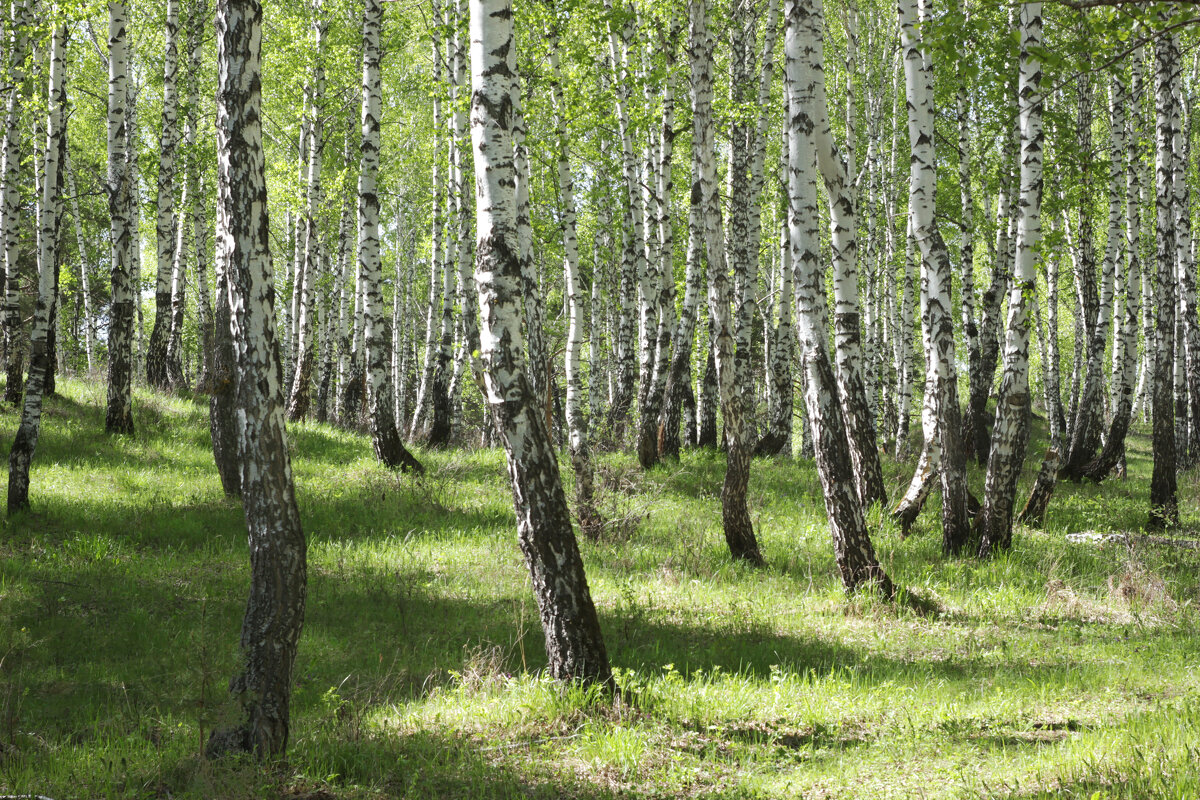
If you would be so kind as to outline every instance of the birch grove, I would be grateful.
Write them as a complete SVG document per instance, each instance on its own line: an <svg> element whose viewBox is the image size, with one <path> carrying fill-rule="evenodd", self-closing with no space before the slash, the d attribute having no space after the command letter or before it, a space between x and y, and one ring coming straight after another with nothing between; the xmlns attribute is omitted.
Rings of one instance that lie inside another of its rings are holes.
<svg viewBox="0 0 1200 800"><path fill-rule="evenodd" d="M489 0L235 0L75 5L13 0L6 13L0 58L5 125L0 152L0 320L5 401L14 413L8 509L14 515L43 504L38 437L62 416L55 389L105 376L105 442L129 459L168 409L194 402L207 411L214 486L243 506L251 548L250 591L230 703L238 707L207 745L210 753L284 754L306 592L306 549L290 458L337 446L336 462L355 464L360 444L381 498L448 515L474 498L438 499L474 457L505 459L516 541L529 573L551 677L614 690L624 673L608 663L612 575L588 576L593 559L654 556L652 514L627 498L693 480L708 513L665 526L763 580L792 573L797 532L779 523L781 507L816 507L831 558L822 567L847 590L905 602L914 558L987 559L1102 522L1062 498L1115 480L1146 514L1138 528L1186 528L1200 448L1200 309L1192 207L1200 187L1192 139L1200 74L1193 8L1126 4L898 0L608 0L570 5ZM424 530L421 515L402 506L414 538Z"/></svg>

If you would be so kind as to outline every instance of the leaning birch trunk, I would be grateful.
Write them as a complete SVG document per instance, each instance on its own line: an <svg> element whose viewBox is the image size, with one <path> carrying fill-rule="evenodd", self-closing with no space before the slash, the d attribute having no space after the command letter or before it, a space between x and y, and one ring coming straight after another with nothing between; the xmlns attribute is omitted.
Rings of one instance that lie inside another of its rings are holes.
<svg viewBox="0 0 1200 800"><path fill-rule="evenodd" d="M1041 92L1042 67L1038 53L1042 46L1042 7L1040 2L1029 2L1020 7L1021 48L1019 90L1020 158L1020 194L1013 279L1010 293L1005 343L1004 366L990 446L983 504L978 523L981 557L988 557L1011 547L1016 487L1023 465L1030 429L1029 356L1029 304L1036 296L1036 258L1041 236L1041 211L1043 143ZM1057 460L1057 449L1052 449L1053 458Z"/></svg>
<svg viewBox="0 0 1200 800"><path fill-rule="evenodd" d="M692 0L690 7L692 34L708 41L693 77L693 136L700 140L700 179L708 271L708 301L713 333L713 351L727 446L727 467L722 492L722 513L725 538L733 558L757 565L763 563L747 505L747 490L752 450L747 434L747 400L750 394L749 357L750 324L748 303L741 304L736 318L730 313L731 291L726 260L715 156L714 128L711 111L712 97L711 40L707 27L707 0ZM746 272L752 266L742 262L737 280L742 298L750 298L752 282ZM739 371L739 361L747 368Z"/></svg>
<svg viewBox="0 0 1200 800"><path fill-rule="evenodd" d="M177 78L178 72L177 42L179 26L178 13L178 0L166 0L166 23L164 43L164 74L161 135L159 141L159 168L157 180L156 248L157 262L155 301L156 313L146 355L147 382L151 387L163 390L169 389L171 382L168 372L167 358L172 318L172 279L175 250L175 210L174 203L177 143L179 139Z"/></svg>
<svg viewBox="0 0 1200 800"><path fill-rule="evenodd" d="M560 680L575 680L612 687L613 679L574 533L553 450L541 411L536 405L526 376L520 291L522 279L516 225L513 157L509 126L516 58L511 5L507 0L470 0L471 75L472 79L471 141L475 159L477 224L476 271L482 326L480 341L487 400L504 443L517 518L519 542L529 567L543 628L551 676Z"/></svg>
<svg viewBox="0 0 1200 800"><path fill-rule="evenodd" d="M376 456L386 467L421 472L425 470L402 443L396 426L388 370L387 324L381 287L382 279L379 234L379 199L377 191L382 105L379 40L382 17L381 0L365 0L363 23L361 142L361 156L358 186L358 257L364 282L364 313L367 387L371 435Z"/></svg>
<svg viewBox="0 0 1200 800"><path fill-rule="evenodd" d="M1175 293L1176 271L1174 196L1174 145L1179 122L1178 96L1179 64L1178 42L1173 33L1159 38L1155 45L1156 91L1156 248L1157 278L1155 310L1156 329L1152 394L1153 427L1152 444L1154 461L1151 484L1149 526L1158 529L1179 525L1177 493L1175 445L1175 414L1172 382L1175 329Z"/></svg>
<svg viewBox="0 0 1200 800"><path fill-rule="evenodd" d="M294 422L304 418L310 410L312 373L315 360L314 341L316 330L316 284L319 272L321 244L318 223L318 207L322 197L322 183L323 117L325 84L324 51L327 28L321 0L317 0L313 9L316 56L312 88L311 118L309 128L306 204L303 220L304 230L304 243L302 277L297 276L299 297L296 319L295 369L287 406L288 419Z"/></svg>
<svg viewBox="0 0 1200 800"><path fill-rule="evenodd" d="M831 241L833 264L835 351L839 397L848 434L857 490L864 509L875 503L886 504L887 500L877 442L862 372L861 318L858 287L857 194L847 163L839 153L829 124L823 67L823 17L822 0L811 0L810 11L815 38L808 63L801 65L808 79L800 88L799 102L812 109L817 163L823 175L830 205Z"/></svg>
<svg viewBox="0 0 1200 800"><path fill-rule="evenodd" d="M584 342L584 310L581 294L583 290L580 273L574 189L569 160L569 142L566 121L566 110L560 79L561 72L558 59L559 21L553 20L549 34L552 99L555 107L555 123L558 155L557 172L562 213L562 231L564 254L564 269L569 319L565 358L566 404L565 412L568 426L569 451L576 480L576 515L583 533L592 538L599 534L600 517L595 507L593 481L593 469L590 457L588 435L588 420L585 414L580 358Z"/></svg>
<svg viewBox="0 0 1200 800"><path fill-rule="evenodd" d="M39 435L46 376L51 368L52 355L48 349L56 287L59 186L61 180L60 155L65 135L65 72L66 26L57 26L52 35L49 69L47 133L38 217L37 243L38 289L31 334L29 376L25 389L21 420L10 451L7 502L8 515L29 509L29 472Z"/></svg>
<svg viewBox="0 0 1200 800"><path fill-rule="evenodd" d="M21 141L22 93L27 69L26 64L29 54L29 31L34 22L30 0L17 0L12 5L12 36L9 53L9 89L6 108L1 172L3 181L0 199L0 235L3 239L4 263L3 307L0 313L7 375L4 401L15 405L20 403L24 376L23 350L20 346L20 293L17 276L23 209L21 193Z"/></svg>
<svg viewBox="0 0 1200 800"><path fill-rule="evenodd" d="M1137 365L1137 333L1141 278L1139 243L1141 226L1138 173L1140 169L1139 158L1138 133L1130 125L1125 111L1134 105L1129 86L1121 76L1113 79L1113 97L1111 109L1112 148L1110 194L1115 195L1123 187L1125 195L1124 231L1110 231L1110 236L1122 235L1121 249L1125 258L1118 257L1118 263L1124 263L1124 269L1120 272L1116 303L1118 331L1115 347L1112 381L1113 410L1104 448L1083 470L1082 475L1098 482L1109 476L1124 454L1126 436L1132 419ZM1115 207L1110 212L1120 213L1119 200L1109 200Z"/></svg>
<svg viewBox="0 0 1200 800"><path fill-rule="evenodd" d="M219 182L218 230L219 260L228 274L231 329L239 376L237 403L241 462L241 486L250 547L251 579L240 644L240 668L230 682L230 693L241 709L242 719L233 727L214 731L206 748L210 757L247 751L262 759L283 757L289 740L289 708L295 658L303 621L306 591L306 543L296 503L285 428L284 398L272 300L274 293L270 254L264 155L262 147L260 53L262 12L258 0L218 0L216 26L219 75L217 97L218 176Z"/></svg>
<svg viewBox="0 0 1200 800"><path fill-rule="evenodd" d="M127 78L129 51L126 28L127 16L125 4L116 0L109 1L109 83L107 127L108 173L112 283L112 308L108 343L109 351L106 433L132 434L134 430L132 411L132 386L135 289L133 283L133 263L136 231L131 216L133 209L131 164L127 156L128 131L127 126L128 97Z"/></svg>
<svg viewBox="0 0 1200 800"><path fill-rule="evenodd" d="M875 557L854 482L851 458L837 393L833 367L828 354L822 308L825 303L820 267L815 159L814 110L800 105L799 96L820 32L813 18L811 0L787 0L785 6L786 24L785 47L785 93L788 101L789 163L789 212L798 338L806 374L805 399L837 564L845 587L849 592L875 585L887 597L894 595L893 585Z"/></svg>
<svg viewBox="0 0 1200 800"><path fill-rule="evenodd" d="M970 535L965 457L961 444L961 415L958 403L953 322L951 311L951 278L948 252L934 217L936 184L934 148L932 70L927 61L926 44L917 38L917 0L901 0L898 7L900 20L908 107L908 123L911 152L909 205L914 235L921 253L922 320L929 330L930 348L926 352L927 368L933 376L937 417L937 435L941 444L941 463L943 546L946 552L957 553L966 545Z"/></svg>

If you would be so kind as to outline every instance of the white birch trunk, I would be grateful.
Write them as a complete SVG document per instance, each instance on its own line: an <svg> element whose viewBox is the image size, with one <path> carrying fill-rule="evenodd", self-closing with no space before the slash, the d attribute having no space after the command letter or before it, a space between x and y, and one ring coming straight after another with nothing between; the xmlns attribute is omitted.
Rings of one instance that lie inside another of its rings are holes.
<svg viewBox="0 0 1200 800"><path fill-rule="evenodd" d="M584 387L580 359L584 343L584 312L577 232L577 216L569 157L569 141L566 120L566 109L561 83L561 70L558 57L559 21L553 20L549 31L552 98L555 106L555 127L557 155L557 174L562 212L565 287L569 318L565 357L566 397L565 401L568 430L569 451L576 482L576 516L584 535L598 535L600 519L594 505L593 469L590 458L588 434L588 420L585 414L583 397Z"/></svg>
<svg viewBox="0 0 1200 800"><path fill-rule="evenodd" d="M49 346L56 293L61 166L60 159L66 133L65 56L67 31L64 24L54 28L50 44L47 104L48 108L47 133L38 210L37 249L38 289L30 340L30 368L20 423L10 451L7 508L9 515L29 508L29 470L39 437L43 398L47 376L53 367Z"/></svg>
<svg viewBox="0 0 1200 800"><path fill-rule="evenodd" d="M810 4L809 22L814 28L811 34L814 45L802 67L807 78L799 90L798 100L812 109L817 163L823 176L830 206L831 240L833 272L835 347L839 397L849 438L857 490L864 507L887 501L877 443L862 373L861 318L859 298L857 193L853 173L852 150L845 161L840 155L829 124L823 67L823 17L822 0L807 0Z"/></svg>
<svg viewBox="0 0 1200 800"><path fill-rule="evenodd" d="M382 114L382 88L379 39L383 13L381 0L365 0L362 28L363 44L362 69L361 154L358 184L358 259L364 285L363 311L366 355L366 383L372 440L377 459L390 468L424 472L423 468L404 446L397 431L392 395L393 385L388 378L389 349L386 333L387 323L382 292L382 272L379 235L379 217L380 205L377 187L380 146L380 125Z"/></svg>
<svg viewBox="0 0 1200 800"><path fill-rule="evenodd" d="M22 94L27 75L26 62L29 56L29 32L34 22L31 0L15 0L11 7L12 38L9 53L8 76L10 83L6 104L3 150L0 174L4 182L0 194L0 235L3 239L5 276L2 314L3 338L6 372L5 402L15 405L20 403L24 378L24 354L20 344L20 294L17 276L23 209L21 193L21 142L23 99Z"/></svg>
<svg viewBox="0 0 1200 800"><path fill-rule="evenodd" d="M747 274L752 268L747 262L735 266L739 305L736 320L730 312L732 294L729 280L717 178L713 121L711 112L712 90L711 50L706 46L697 62L693 64L693 136L699 140L698 150L701 160L699 171L708 269L708 299L713 332L713 351L727 447L727 467L722 492L722 515L726 541L732 557L754 564L763 563L746 503L746 496L752 447L747 438L747 400L750 395L749 376L749 346L753 276ZM708 40L706 0L692 0L689 4L692 35ZM731 233L735 243L739 232ZM746 366L739 370L739 359Z"/></svg>
<svg viewBox="0 0 1200 800"><path fill-rule="evenodd" d="M944 549L953 554L965 546L970 535L964 453L961 446L961 423L957 395L955 348L951 310L951 278L948 252L935 219L936 174L934 156L933 93L929 47L918 38L917 0L900 0L898 7L904 60L910 146L911 150L909 212L913 222L913 233L921 254L922 322L929 332L930 345L926 353L927 369L934 379L938 431L942 452L940 473L943 493L942 516Z"/></svg>
<svg viewBox="0 0 1200 800"><path fill-rule="evenodd" d="M504 443L516 510L519 541L528 565L544 631L551 677L612 687L612 676L544 419L536 405L526 376L520 295L522 280L516 221L513 157L509 126L516 61L510 0L470 0L472 87L471 119L472 149L475 158L477 223L476 270L482 325L480 337L481 359L485 366L486 396Z"/></svg>
<svg viewBox="0 0 1200 800"><path fill-rule="evenodd" d="M307 416L310 410L312 374L316 356L314 351L316 328L316 284L320 275L321 248L318 215L318 207L323 198L322 178L324 137L324 107L326 80L324 60L328 25L322 0L315 0L312 12L312 29L315 42L315 61L312 84L308 141L305 210L303 215L304 241L302 268L296 278L299 301L296 310L295 369L288 401L287 414L289 421L296 422Z"/></svg>
<svg viewBox="0 0 1200 800"><path fill-rule="evenodd" d="M274 280L270 256L264 155L262 145L260 58L262 9L256 0L218 0L216 28L219 76L217 102L219 200L217 237L219 269L227 273L232 335L238 373L237 421L242 465L241 486L250 547L251 579L240 644L240 667L230 683L230 693L241 709L242 719L235 727L215 731L207 746L209 755L249 751L261 758L283 757L289 738L289 711L293 667L304 616L306 588L306 543L296 503L285 428L284 400L273 304Z"/></svg>
<svg viewBox="0 0 1200 800"><path fill-rule="evenodd" d="M1043 143L1041 92L1042 67L1039 54L1042 44L1042 6L1040 2L1029 2L1020 7L1021 50L1019 87L1020 165L1020 194L1015 259L1005 338L1004 365L990 447L984 497L979 524L981 557L988 557L1011 547L1013 514L1016 486L1023 464L1030 430L1029 355L1029 303L1036 301L1036 259L1041 237L1041 211Z"/></svg>
<svg viewBox="0 0 1200 800"><path fill-rule="evenodd" d="M93 356L94 348L93 344L95 333L94 329L95 321L92 309L91 294L90 259L83 230L75 175L69 155L63 169L67 180L67 189L70 195L76 241L80 262L80 288L83 304L83 328L86 360L89 376L94 367Z"/></svg>
<svg viewBox="0 0 1200 800"><path fill-rule="evenodd" d="M177 79L178 71L178 0L166 0L162 125L159 141L159 167L157 179L156 246L156 279L155 302L156 314L146 357L147 381L150 386L163 390L170 389L171 381L168 372L167 358L172 318L172 283L175 252L175 196L176 151L179 140Z"/></svg>
<svg viewBox="0 0 1200 800"><path fill-rule="evenodd" d="M133 263L137 237L132 196L134 177L127 151L130 133L127 129L129 104L127 80L129 46L127 39L127 15L124 2L109 0L109 84L107 130L109 207L111 222L112 309L109 336L109 356L106 433L133 434L132 399L132 354L136 300Z"/></svg>
<svg viewBox="0 0 1200 800"><path fill-rule="evenodd" d="M1149 526L1155 529L1179 524L1177 492L1175 442L1175 415L1172 380L1174 367L1176 255L1176 220L1174 208L1174 150L1179 124L1179 110L1177 106L1179 71L1178 41L1172 33L1161 36L1155 44L1156 144L1155 172L1157 284L1155 294L1156 326L1154 342L1154 368L1152 376L1153 430L1152 440L1154 463L1151 482Z"/></svg>
<svg viewBox="0 0 1200 800"><path fill-rule="evenodd" d="M818 244L814 123L813 109L802 106L799 97L820 29L813 24L811 3L804 0L786 0L785 83L789 112L789 212L798 340L806 374L805 400L815 445L815 453L839 571L848 592L874 584L886 597L893 594L891 581L876 560L853 479L851 460L831 363L826 344L827 335L821 308L825 305Z"/></svg>

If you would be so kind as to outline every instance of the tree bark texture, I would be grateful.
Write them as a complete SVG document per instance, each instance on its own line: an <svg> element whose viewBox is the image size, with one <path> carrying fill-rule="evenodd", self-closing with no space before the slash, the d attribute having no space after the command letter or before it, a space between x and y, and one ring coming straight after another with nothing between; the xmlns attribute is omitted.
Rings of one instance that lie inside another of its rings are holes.
<svg viewBox="0 0 1200 800"><path fill-rule="evenodd" d="M38 205L37 236L38 290L31 333L29 378L25 388L21 420L10 451L7 508L9 515L29 508L29 470L39 437L44 391L53 356L48 345L57 288L58 233L61 172L60 156L65 146L65 56L67 31L65 26L57 26L53 31L50 48L47 102L49 109L40 201Z"/></svg>
<svg viewBox="0 0 1200 800"><path fill-rule="evenodd" d="M176 153L179 140L178 129L178 94L177 90L179 10L178 0L166 0L166 17L164 41L164 63L162 125L159 143L159 169L157 179L156 246L157 264L155 300L156 313L146 355L147 381L151 387L163 390L169 389L171 384L167 364L167 353L172 321L172 276L175 253L175 189Z"/></svg>
<svg viewBox="0 0 1200 800"><path fill-rule="evenodd" d="M283 756L289 740L289 711L293 668L304 616L306 589L306 543L296 503L285 428L282 374L274 317L274 279L270 259L264 155L262 144L260 55L262 10L258 0L218 0L216 31L219 69L217 99L218 173L218 256L227 273L232 337L238 374L237 405L242 494L250 548L251 584L241 635L239 670L230 683L230 694L240 705L243 718L234 728L215 730L206 748L209 756L248 751L263 759Z"/></svg>
<svg viewBox="0 0 1200 800"><path fill-rule="evenodd" d="M368 402L372 440L376 457L388 468L425 472L423 468L401 441L394 416L393 387L389 378L389 351L386 333L387 322L382 292L382 271L379 236L379 199L377 191L382 103L379 37L383 14L381 0L365 0L362 32L363 38L361 132L361 155L358 185L358 258L364 282L364 313Z"/></svg>
<svg viewBox="0 0 1200 800"><path fill-rule="evenodd" d="M127 150L130 134L127 128L129 104L127 83L129 51L127 36L127 14L125 4L116 0L109 0L109 84L107 129L108 173L112 284L112 308L108 342L109 353L106 433L132 434L134 430L132 411L133 344L136 294L134 283L135 224L131 164Z"/></svg>
<svg viewBox="0 0 1200 800"><path fill-rule="evenodd" d="M1149 526L1154 530L1178 525L1179 517L1177 494L1173 382L1176 292L1176 222L1174 210L1174 148L1179 127L1179 110L1178 105L1180 73L1178 41L1172 33L1159 38L1155 45L1156 143L1155 173L1156 179L1156 263L1157 267L1155 348L1152 388L1153 422L1152 446L1154 462L1151 481Z"/></svg>
<svg viewBox="0 0 1200 800"><path fill-rule="evenodd" d="M527 380L522 332L521 269L517 236L512 145L509 130L516 61L510 0L470 0L471 77L471 141L475 159L477 224L476 271L481 318L480 355L484 370L486 396L505 448L517 517L519 542L529 568L545 636L550 675L558 679L612 685L612 675L574 532L544 418Z"/></svg>
<svg viewBox="0 0 1200 800"><path fill-rule="evenodd" d="M934 215L936 184L934 148L932 69L926 43L918 39L917 0L900 0L899 11L908 107L908 126L911 151L909 207L913 233L921 254L922 325L929 331L929 345L926 352L927 370L933 375L937 418L937 435L941 443L941 465L943 542L946 552L959 552L970 538L965 459L961 438L961 414L958 403L953 322L951 311L951 274L948 250L942 238Z"/></svg>
<svg viewBox="0 0 1200 800"><path fill-rule="evenodd" d="M980 557L988 557L1011 546L1016 487L1024 462L1030 427L1031 402L1029 388L1029 304L1036 301L1036 259L1041 237L1041 199L1043 183L1042 167L1044 140L1041 115L1041 89L1042 67L1038 52L1042 46L1042 5L1036 1L1020 6L1021 49L1019 86L1020 164L1020 188L1015 260L1005 339L1004 366L990 446L983 504L977 525L980 538Z"/></svg>
<svg viewBox="0 0 1200 800"><path fill-rule="evenodd" d="M806 374L805 401L812 430L817 469L821 480L837 564L847 592L874 585L889 598L893 593L892 583L876 559L854 481L851 459L832 364L827 351L823 309L825 303L818 250L814 110L800 104L801 87L810 79L805 65L811 63L816 37L821 36L811 0L786 0L785 79L789 125L789 217L798 338Z"/></svg>

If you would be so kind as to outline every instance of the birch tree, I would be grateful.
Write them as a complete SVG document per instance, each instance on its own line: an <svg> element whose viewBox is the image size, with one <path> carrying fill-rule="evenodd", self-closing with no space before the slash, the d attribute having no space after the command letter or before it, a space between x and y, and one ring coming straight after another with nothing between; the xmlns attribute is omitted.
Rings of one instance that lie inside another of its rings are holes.
<svg viewBox="0 0 1200 800"><path fill-rule="evenodd" d="M156 313L146 356L147 382L155 388L168 389L171 383L167 367L167 354L172 318L172 279L175 256L175 190L176 152L179 139L178 124L178 93L177 89L179 12L177 0L166 0L162 124L159 142L159 166L157 182L156 245L157 264L155 302Z"/></svg>
<svg viewBox="0 0 1200 800"><path fill-rule="evenodd" d="M823 176L830 206L833 271L835 348L838 382L838 393L849 438L857 490L864 507L887 501L877 443L862 372L861 318L858 287L857 194L849 164L838 151L828 119L823 63L824 59L822 37L815 37L810 60L806 66L810 81L807 87L802 87L798 100L812 109L817 162ZM816 27L824 28L822 0L814 0L811 9Z"/></svg>
<svg viewBox="0 0 1200 800"><path fill-rule="evenodd" d="M806 376L805 397L817 464L839 572L848 592L875 584L885 596L892 596L893 584L876 559L855 485L849 448L833 368L827 349L823 307L825 303L819 253L817 220L815 110L801 103L803 87L814 79L806 65L813 64L817 38L822 35L812 0L786 0L785 81L788 109L789 178L789 219L798 340Z"/></svg>
<svg viewBox="0 0 1200 800"><path fill-rule="evenodd" d="M296 278L299 301L295 314L296 321L295 368L287 409L288 420L296 421L308 415L311 401L310 393L315 356L314 339L316 332L316 282L320 271L321 249L318 214L318 206L323 196L321 173L323 164L325 71L324 53L328 24L324 16L323 0L314 0L312 23L316 57L311 90L311 117L309 121L305 209L303 217L304 234L303 262Z"/></svg>
<svg viewBox="0 0 1200 800"><path fill-rule="evenodd" d="M20 404L24 375L24 359L20 344L20 296L17 279L18 260L23 210L20 175L22 150L21 143L23 100L26 80L26 64L29 54L29 33L34 20L30 0L15 0L11 6L11 42L9 48L8 76L10 81L6 103L1 174L3 185L0 200L0 234L3 238L5 279L1 319L6 369L5 403Z"/></svg>
<svg viewBox="0 0 1200 800"><path fill-rule="evenodd" d="M1173 354L1175 341L1176 269L1174 194L1174 149L1179 126L1178 89L1180 77L1178 43L1173 32L1159 37L1155 44L1155 105L1156 127L1155 185L1156 213L1156 324L1154 344L1154 368L1152 376L1153 432L1152 441L1154 462L1150 491L1150 528L1160 528L1177 525L1179 521L1175 449L1175 412L1172 386Z"/></svg>
<svg viewBox="0 0 1200 800"><path fill-rule="evenodd" d="M1083 470L1083 475L1100 482L1111 473L1124 453L1125 441L1132 418L1138 355L1137 348L1138 316L1141 285L1140 233L1141 229L1139 186L1140 163L1136 114L1127 115L1125 110L1134 107L1129 84L1122 75L1113 79L1111 113L1111 138L1110 197L1123 190L1125 203L1123 228L1113 232L1110 222L1110 236L1120 236L1116 299L1117 335L1115 342L1111 385L1112 413L1103 449ZM1121 211L1118 199L1110 209L1110 215Z"/></svg>
<svg viewBox="0 0 1200 800"><path fill-rule="evenodd" d="M753 445L748 441L749 353L752 304L750 297L756 278L753 264L746 258L735 257L735 287L730 287L717 178L712 112L712 82L711 45L692 49L700 57L692 65L693 136L701 142L697 149L701 159L699 170L708 274L708 300L713 343L712 350L722 412L727 450L727 466L722 491L722 519L726 541L733 558L758 565L763 563L747 505L747 490ZM706 0L691 0L689 7L691 35L709 41ZM735 141L731 151L731 174L744 170L744 146ZM744 176L733 174L731 180L741 200L745 199L743 186ZM737 316L730 313L730 302L737 302ZM743 231L739 230L730 234L735 242Z"/></svg>
<svg viewBox="0 0 1200 800"><path fill-rule="evenodd" d="M108 341L109 353L106 428L107 433L132 434L134 430L132 411L132 385L135 288L133 282L134 271L135 229L133 216L131 163L127 156L128 128L128 65L127 14L125 4L117 0L109 0L109 81L107 131L108 174L112 284L112 307Z"/></svg>
<svg viewBox="0 0 1200 800"><path fill-rule="evenodd" d="M230 694L241 708L241 720L232 727L215 730L206 746L209 756L248 751L263 759L283 756L291 733L289 711L293 668L304 615L306 588L306 543L296 503L286 434L281 369L272 303L274 278L271 265L262 131L260 59L262 11L258 0L218 0L216 29L218 65L217 118L219 194L218 219L218 259L227 273L231 328L238 373L237 402L242 495L250 546L251 580L240 644L240 666L230 683Z"/></svg>
<svg viewBox="0 0 1200 800"><path fill-rule="evenodd" d="M616 113L621 144L622 168L626 193L623 204L622 253L620 272L620 322L616 349L618 360L614 393L609 412L609 425L620 437L626 415L633 400L633 387L639 366L643 380L638 395L639 414L644 411L645 390L652 367L653 291L646 255L645 205L634 144L634 135L629 110L632 79L628 54L633 36L634 13L623 4L614 11L612 0L604 0L609 16L609 55L611 62ZM637 321L639 359L635 363L633 336L635 314ZM633 297L635 284L641 288L640 301L635 312Z"/></svg>
<svg viewBox="0 0 1200 800"><path fill-rule="evenodd" d="M580 359L584 343L584 310L577 230L577 212L569 156L569 142L558 52L560 22L553 18L549 30L551 87L555 110L555 132L557 155L557 177L562 208L563 266L569 318L565 357L566 405L569 451L576 482L576 516L585 535L598 533L600 520L594 501L594 473L590 455L588 421L584 407L584 387Z"/></svg>
<svg viewBox="0 0 1200 800"><path fill-rule="evenodd" d="M1083 314L1086 359L1078 401L1074 405L1076 412L1071 416L1070 436L1062 470L1063 477L1076 480L1096 453L1103 419L1104 354L1111 319L1114 261L1106 255L1103 260L1100 284L1096 283L1094 236L1091 211L1092 193L1091 165L1094 92L1090 76L1083 76L1079 79L1077 125L1078 147L1081 163L1080 197L1075 265L1077 295ZM1115 246L1116 237L1110 229L1110 244Z"/></svg>
<svg viewBox="0 0 1200 800"><path fill-rule="evenodd" d="M550 674L555 678L612 686L612 675L571 522L553 448L527 378L522 332L521 271L517 234L510 116L516 61L510 0L470 0L471 84L471 138L476 178L476 272L482 323L480 343L487 399L504 445L517 517L519 543L529 568L545 636Z"/></svg>
<svg viewBox="0 0 1200 800"><path fill-rule="evenodd" d="M382 104L379 37L383 14L381 0L365 0L362 28L363 42L362 70L361 155L358 185L358 258L364 283L364 313L367 387L372 441L377 458L387 467L424 472L423 467L404 446L397 430L388 372L389 352L382 292L382 272L379 237L379 197L377 192Z"/></svg>
<svg viewBox="0 0 1200 800"><path fill-rule="evenodd" d="M80 293L82 297L83 313L83 329L87 370L90 375L94 367L94 353L95 323L92 307L89 258L81 218L78 192L74 173L68 153L63 171L67 181L67 191L70 197L76 240L80 261Z"/></svg>
<svg viewBox="0 0 1200 800"><path fill-rule="evenodd" d="M1001 382L989 453L984 499L978 524L981 556L987 557L1011 546L1012 522L1016 485L1021 472L1030 431L1029 354L1029 304L1036 301L1036 257L1041 235L1041 213L1043 141L1041 94L1042 67L1039 52L1042 48L1042 3L1030 2L1022 5L1019 10L1021 43L1019 87L1020 169L1020 194L1013 279L1009 299L1004 355L1004 372Z"/></svg>
<svg viewBox="0 0 1200 800"><path fill-rule="evenodd" d="M951 279L948 251L934 216L936 185L934 149L932 70L926 43L918 37L917 0L901 0L898 5L908 108L908 126L911 151L909 205L912 231L921 255L921 282L922 326L929 333L926 351L927 371L932 377L933 400L941 449L939 470L943 495L942 511L943 545L947 552L957 553L966 545L969 535L965 457L961 444L961 425L957 394L954 335L950 301Z"/></svg>
<svg viewBox="0 0 1200 800"><path fill-rule="evenodd" d="M7 506L9 515L29 508L29 470L39 437L42 412L43 392L53 356L48 347L56 291L60 191L62 167L59 154L65 151L65 73L66 25L56 23L51 37L48 76L48 116L38 216L37 244L38 288L30 344L30 373L25 389L21 421L10 452Z"/></svg>

